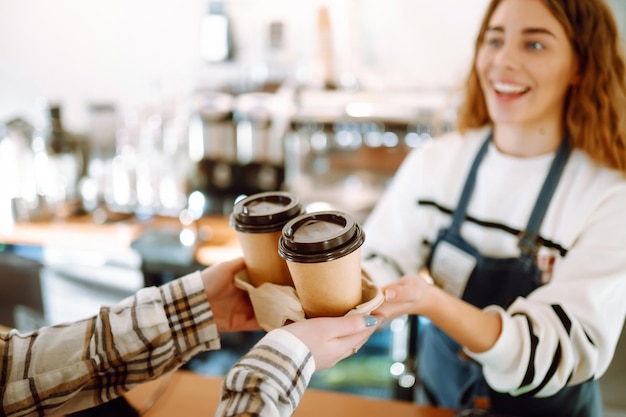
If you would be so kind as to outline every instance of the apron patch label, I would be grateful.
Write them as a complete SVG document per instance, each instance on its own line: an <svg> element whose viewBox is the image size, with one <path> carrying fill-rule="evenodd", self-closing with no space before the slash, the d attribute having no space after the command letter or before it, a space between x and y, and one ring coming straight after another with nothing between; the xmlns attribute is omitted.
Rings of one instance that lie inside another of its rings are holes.
<svg viewBox="0 0 626 417"><path fill-rule="evenodd" d="M431 264L431 274L436 284L441 287L447 292L455 296L461 298L469 278L476 265L476 259L471 255L457 247L446 241L441 241L437 246Z"/></svg>
<svg viewBox="0 0 626 417"><path fill-rule="evenodd" d="M536 258L536 262L537 266L541 272L541 278L542 284L546 284L550 281L552 277L554 264L555 264L557 255L552 251L547 250L543 250L538 253Z"/></svg>

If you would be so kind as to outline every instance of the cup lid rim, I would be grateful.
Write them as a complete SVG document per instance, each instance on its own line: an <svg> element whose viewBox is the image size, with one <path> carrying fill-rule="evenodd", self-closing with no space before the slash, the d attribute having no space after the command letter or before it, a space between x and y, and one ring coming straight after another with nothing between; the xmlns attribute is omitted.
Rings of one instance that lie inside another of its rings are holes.
<svg viewBox="0 0 626 417"><path fill-rule="evenodd" d="M260 233L274 231L280 231L285 224L290 220L301 213L302 207L297 196L292 193L284 191L272 191L259 193L247 196L236 203L230 216L230 223L232 228L237 231L252 233ZM254 205L263 202L269 203L277 208L274 211L259 213L254 211Z"/></svg>
<svg viewBox="0 0 626 417"><path fill-rule="evenodd" d="M297 262L310 263L337 259L352 253L364 243L365 235L362 229L352 216L346 213L335 210L323 211L303 214L291 220L283 227L279 242L279 255L286 260ZM341 226L341 229L335 231L320 239L312 240L306 240L298 239L297 230L316 221L322 221Z"/></svg>

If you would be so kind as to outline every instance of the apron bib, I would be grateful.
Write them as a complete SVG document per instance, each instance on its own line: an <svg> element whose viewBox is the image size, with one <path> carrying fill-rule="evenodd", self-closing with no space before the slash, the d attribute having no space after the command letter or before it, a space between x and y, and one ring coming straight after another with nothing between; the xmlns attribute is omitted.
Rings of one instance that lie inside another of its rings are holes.
<svg viewBox="0 0 626 417"><path fill-rule="evenodd" d="M541 272L534 261L538 250L538 231L570 152L567 140L563 140L560 145L524 232L520 235L518 243L521 253L518 258L493 258L482 256L479 251L462 238L460 231L474 186L478 169L491 141L491 134L484 142L475 158L450 226L439 233L426 264L435 280L444 283L445 290L480 308L496 304L506 309L517 297L524 297L541 285ZM478 399L485 399L491 412L515 416L588 417L601 416L601 399L597 381L593 380L576 386L567 386L554 396L543 398L534 397L534 392L515 397L493 391L485 382L480 364L467 357L459 345L434 325L430 324L423 329L423 339L418 357L421 380L426 394L434 404L457 409L475 408Z"/></svg>

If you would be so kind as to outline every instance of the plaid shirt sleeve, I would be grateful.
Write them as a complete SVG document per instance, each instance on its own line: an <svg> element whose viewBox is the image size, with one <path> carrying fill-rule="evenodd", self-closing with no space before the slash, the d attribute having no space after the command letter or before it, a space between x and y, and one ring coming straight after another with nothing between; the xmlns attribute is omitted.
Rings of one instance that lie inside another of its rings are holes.
<svg viewBox="0 0 626 417"><path fill-rule="evenodd" d="M200 273L196 272L159 287L144 288L112 307L102 307L98 315L76 322L46 327L31 333L21 334L14 330L0 335L0 397L1 401L0 416L36 416L65 414L96 405L120 396L138 384L157 377L177 368L201 351L220 348L219 336L202 284Z"/></svg>
<svg viewBox="0 0 626 417"><path fill-rule="evenodd" d="M306 345L288 331L279 328L271 331L267 334L227 373L222 384L221 401L215 415L217 417L229 417L240 416L286 417L292 415L300 401L315 371L315 364L314 359Z"/></svg>

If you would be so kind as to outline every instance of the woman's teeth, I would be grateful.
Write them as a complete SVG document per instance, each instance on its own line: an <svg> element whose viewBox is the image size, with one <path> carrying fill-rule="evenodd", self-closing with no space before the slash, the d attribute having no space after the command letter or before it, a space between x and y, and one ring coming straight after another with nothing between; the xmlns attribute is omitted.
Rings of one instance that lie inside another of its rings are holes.
<svg viewBox="0 0 626 417"><path fill-rule="evenodd" d="M500 93L513 94L520 94L525 92L529 90L530 88L528 87L514 84L504 83L494 83L494 87L496 91Z"/></svg>

